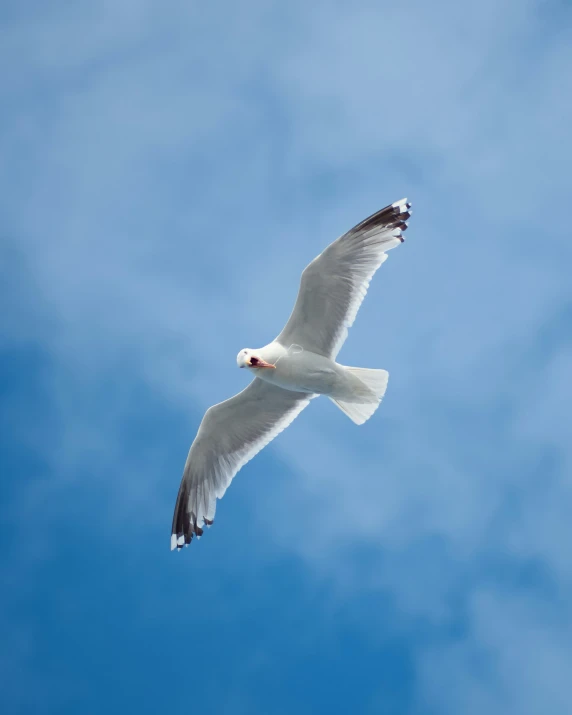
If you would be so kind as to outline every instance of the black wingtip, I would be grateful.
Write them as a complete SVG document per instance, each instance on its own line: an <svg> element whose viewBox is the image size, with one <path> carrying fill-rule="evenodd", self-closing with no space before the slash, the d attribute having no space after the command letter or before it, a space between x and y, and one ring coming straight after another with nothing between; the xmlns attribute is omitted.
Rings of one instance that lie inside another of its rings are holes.
<svg viewBox="0 0 572 715"><path fill-rule="evenodd" d="M356 226L350 232L351 234L365 232L374 230L395 231L394 237L403 241L402 232L406 231L408 227L407 221L411 215L411 203L406 199L402 199L381 209L364 220Z"/></svg>
<svg viewBox="0 0 572 715"><path fill-rule="evenodd" d="M193 511L189 511L189 489L184 479L180 487L176 502L172 525L171 536L171 550L175 550L179 551L190 544L195 536L199 539L203 534L204 530L198 523L197 517ZM208 526L213 525L213 520L203 519L203 523Z"/></svg>
<svg viewBox="0 0 572 715"><path fill-rule="evenodd" d="M197 519L195 514L189 510L189 488L187 480L183 479L178 494L173 517L171 535L171 550L180 550L191 543L194 536L200 537L203 532L202 528L197 524Z"/></svg>

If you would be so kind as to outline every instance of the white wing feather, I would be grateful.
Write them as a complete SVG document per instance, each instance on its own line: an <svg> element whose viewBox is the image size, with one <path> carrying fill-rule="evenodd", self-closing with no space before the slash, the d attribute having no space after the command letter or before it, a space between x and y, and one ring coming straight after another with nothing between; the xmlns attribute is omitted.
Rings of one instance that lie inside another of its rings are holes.
<svg viewBox="0 0 572 715"><path fill-rule="evenodd" d="M233 397L208 409L202 421L187 458L174 512L171 540L171 549L179 549L190 542L194 535L202 536L204 524L210 525L214 519L217 498L221 498L235 475L241 468L291 423L308 404L313 395L289 391L255 378L246 389Z"/></svg>
<svg viewBox="0 0 572 715"><path fill-rule="evenodd" d="M370 216L331 244L307 266L302 275L298 296L292 313L285 327L276 340L287 347L295 342L308 350L335 359L353 323L374 274L387 257L386 252L403 242L403 232L407 227L406 221L410 215L408 199L402 199Z"/></svg>

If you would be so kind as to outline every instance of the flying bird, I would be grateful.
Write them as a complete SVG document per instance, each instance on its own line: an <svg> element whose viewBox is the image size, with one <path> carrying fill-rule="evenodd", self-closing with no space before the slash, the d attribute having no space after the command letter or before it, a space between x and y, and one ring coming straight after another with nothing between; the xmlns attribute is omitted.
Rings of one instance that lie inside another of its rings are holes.
<svg viewBox="0 0 572 715"><path fill-rule="evenodd" d="M222 497L236 473L294 420L313 398L326 395L356 424L362 424L373 415L386 391L389 373L385 370L343 366L335 360L345 340L375 272L387 258L387 251L403 242L411 205L405 198L380 210L354 227L331 244L303 270L295 306L282 332L270 343L262 348L241 350L237 357L237 366L251 372L254 379L241 393L207 409L188 454L176 502L171 533L171 550L180 549L203 534L203 526L213 524L217 499Z"/></svg>

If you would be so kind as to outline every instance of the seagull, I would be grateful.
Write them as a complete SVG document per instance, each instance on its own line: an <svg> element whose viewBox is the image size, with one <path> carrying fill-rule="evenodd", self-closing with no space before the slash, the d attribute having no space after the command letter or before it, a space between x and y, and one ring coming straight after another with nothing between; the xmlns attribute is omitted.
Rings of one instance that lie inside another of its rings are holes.
<svg viewBox="0 0 572 715"><path fill-rule="evenodd" d="M213 525L217 500L222 497L236 473L292 422L314 397L325 394L355 423L361 425L373 415L385 394L389 374L386 370L343 366L335 360L356 317L373 275L387 258L387 251L403 242L411 205L405 198L374 213L332 243L304 269L294 308L282 332L269 344L259 349L242 348L237 357L237 366L251 372L254 378L242 392L207 409L188 454L175 506L171 534L171 550L179 550L203 534L203 527Z"/></svg>

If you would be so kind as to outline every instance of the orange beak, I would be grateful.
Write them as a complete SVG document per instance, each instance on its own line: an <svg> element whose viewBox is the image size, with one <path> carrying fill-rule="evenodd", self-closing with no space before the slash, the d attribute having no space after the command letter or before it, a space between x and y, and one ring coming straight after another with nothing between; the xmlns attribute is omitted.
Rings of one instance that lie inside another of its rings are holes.
<svg viewBox="0 0 572 715"><path fill-rule="evenodd" d="M259 368L268 368L275 369L276 367L275 365L267 362L259 358L258 357L256 365L252 365L252 367Z"/></svg>

